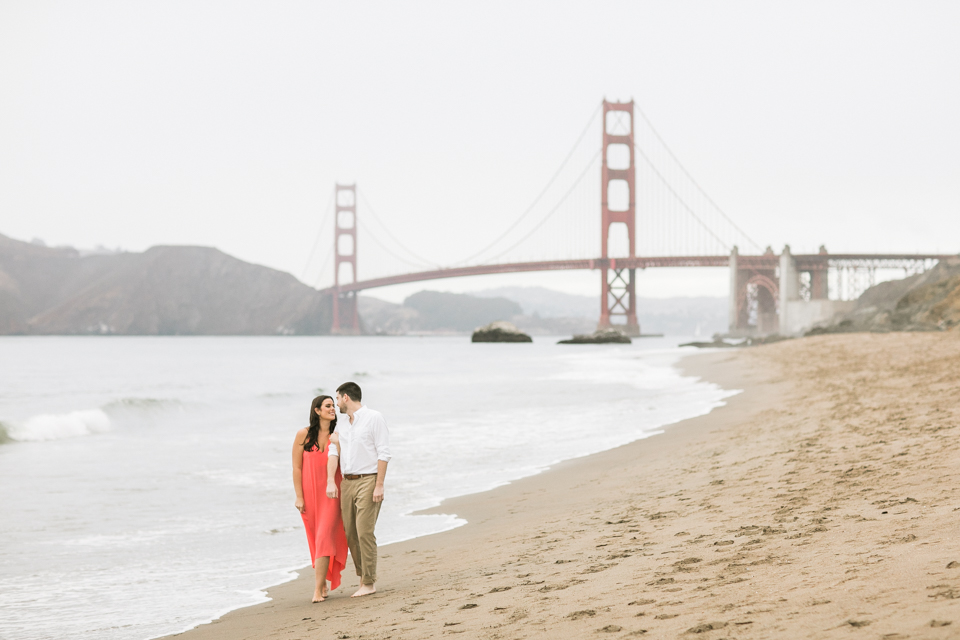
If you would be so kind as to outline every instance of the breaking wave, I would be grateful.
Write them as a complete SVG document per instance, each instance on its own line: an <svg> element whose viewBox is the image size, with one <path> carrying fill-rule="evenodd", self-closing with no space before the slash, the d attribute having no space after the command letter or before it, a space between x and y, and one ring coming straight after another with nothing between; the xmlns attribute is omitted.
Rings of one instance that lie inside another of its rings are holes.
<svg viewBox="0 0 960 640"><path fill-rule="evenodd" d="M111 426L110 418L100 409L77 411L64 414L43 414L32 417L21 423L12 423L0 424L0 443L6 438L13 441L23 442L56 440L105 432L110 430Z"/></svg>
<svg viewBox="0 0 960 640"><path fill-rule="evenodd" d="M128 398L122 398L106 404L103 408L106 412L129 411L142 411L146 412L155 411L162 411L174 409L179 409L183 406L180 401L173 399L164 399L133 397Z"/></svg>
<svg viewBox="0 0 960 640"><path fill-rule="evenodd" d="M0 443L48 441L103 433L117 427L151 424L172 412L183 412L185 407L179 400L144 398L123 398L108 403L97 409L76 411L60 414L42 414L31 417L23 421L12 421L0 422Z"/></svg>

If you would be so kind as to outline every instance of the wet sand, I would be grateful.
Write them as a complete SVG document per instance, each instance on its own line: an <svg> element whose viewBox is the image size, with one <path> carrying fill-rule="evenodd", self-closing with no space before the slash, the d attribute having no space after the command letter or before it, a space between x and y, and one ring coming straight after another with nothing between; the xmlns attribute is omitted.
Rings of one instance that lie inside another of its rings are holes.
<svg viewBox="0 0 960 640"><path fill-rule="evenodd" d="M744 350L699 354L683 361L689 373L744 392L707 416L670 426L663 434L610 451L561 464L544 473L489 492L448 501L435 511L460 514L470 522L459 529L381 548L379 593L351 600L358 579L345 571L344 585L324 603L311 604L312 572L268 591L272 602L232 612L222 619L176 636L182 640L332 638L438 638L459 634L466 638L700 637L711 638L960 638L960 331L946 333L821 336Z"/></svg>

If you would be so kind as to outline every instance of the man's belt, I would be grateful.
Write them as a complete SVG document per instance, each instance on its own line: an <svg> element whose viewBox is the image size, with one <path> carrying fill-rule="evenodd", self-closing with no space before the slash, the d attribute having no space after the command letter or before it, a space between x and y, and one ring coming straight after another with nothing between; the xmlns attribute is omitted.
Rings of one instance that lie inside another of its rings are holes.
<svg viewBox="0 0 960 640"><path fill-rule="evenodd" d="M343 478L350 480L356 480L364 477L371 476L376 476L378 473L367 473L365 474L343 474Z"/></svg>

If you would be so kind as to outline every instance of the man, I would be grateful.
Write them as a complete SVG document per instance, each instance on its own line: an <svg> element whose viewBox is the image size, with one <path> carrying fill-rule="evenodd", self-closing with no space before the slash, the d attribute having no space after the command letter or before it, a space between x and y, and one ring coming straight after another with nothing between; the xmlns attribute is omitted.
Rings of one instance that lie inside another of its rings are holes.
<svg viewBox="0 0 960 640"><path fill-rule="evenodd" d="M338 435L339 463L343 478L340 490L341 513L348 544L361 585L352 598L376 593L377 567L377 547L375 527L384 495L384 481L388 463L391 458L389 447L389 432L381 414L361 404L362 392L355 382L345 382L337 389L336 402L340 413L349 417L349 423L339 422L334 435ZM337 465L337 459L331 451L328 467L327 496L335 499L338 493L334 478Z"/></svg>

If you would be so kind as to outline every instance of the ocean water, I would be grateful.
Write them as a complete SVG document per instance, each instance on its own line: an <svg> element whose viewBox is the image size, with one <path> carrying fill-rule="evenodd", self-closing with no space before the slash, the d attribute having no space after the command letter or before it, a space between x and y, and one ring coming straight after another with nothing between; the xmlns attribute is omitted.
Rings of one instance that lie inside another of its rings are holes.
<svg viewBox="0 0 960 640"><path fill-rule="evenodd" d="M393 455L377 532L383 544L463 525L456 514L424 516L409 515L450 497L482 491L543 470L553 463L607 449L661 432L665 425L709 412L734 392L680 374L673 366L688 349L677 348L678 339L643 339L631 345L559 345L545 337L530 344L471 344L468 338L202 337L7 337L0 344L0 639L51 639L144 640L186 629L237 608L266 600L263 589L290 579L309 561L305 536L294 502L290 468L292 437L306 423L311 399L320 390L331 395L340 382L353 379L364 389L364 404L383 412L391 431Z"/></svg>

